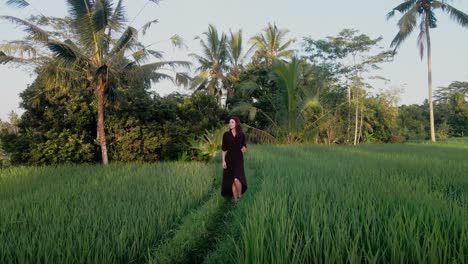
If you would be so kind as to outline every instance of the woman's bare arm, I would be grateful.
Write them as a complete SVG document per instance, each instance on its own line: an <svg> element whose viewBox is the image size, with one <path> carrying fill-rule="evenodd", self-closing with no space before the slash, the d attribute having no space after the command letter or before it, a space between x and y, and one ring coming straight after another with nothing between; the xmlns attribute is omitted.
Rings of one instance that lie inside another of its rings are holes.
<svg viewBox="0 0 468 264"><path fill-rule="evenodd" d="M225 164L225 158L227 151L222 151L222 162L223 168L227 168L225 166L226 162Z"/></svg>

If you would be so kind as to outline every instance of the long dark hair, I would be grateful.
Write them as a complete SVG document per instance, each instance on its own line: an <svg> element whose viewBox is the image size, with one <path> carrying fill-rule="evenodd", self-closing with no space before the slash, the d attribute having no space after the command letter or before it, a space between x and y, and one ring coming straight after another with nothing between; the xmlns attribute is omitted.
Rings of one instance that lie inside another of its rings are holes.
<svg viewBox="0 0 468 264"><path fill-rule="evenodd" d="M230 120L232 119L234 120L236 124L235 129L236 129L236 133L243 133L243 132L240 119L236 116L232 116L228 119Z"/></svg>

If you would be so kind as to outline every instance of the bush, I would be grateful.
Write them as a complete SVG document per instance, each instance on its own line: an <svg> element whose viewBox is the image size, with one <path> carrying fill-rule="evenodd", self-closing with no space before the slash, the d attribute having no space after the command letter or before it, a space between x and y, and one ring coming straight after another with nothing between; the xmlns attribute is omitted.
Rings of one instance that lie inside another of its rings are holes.
<svg viewBox="0 0 468 264"><path fill-rule="evenodd" d="M94 159L94 148L93 144L87 143L85 142L86 132L75 132L68 129L65 129L61 131L48 131L45 135L46 141L31 145L30 162L36 164L52 164L67 163L92 162Z"/></svg>
<svg viewBox="0 0 468 264"><path fill-rule="evenodd" d="M399 135L392 135L390 138L390 143L402 143L406 142L407 139L403 136Z"/></svg>

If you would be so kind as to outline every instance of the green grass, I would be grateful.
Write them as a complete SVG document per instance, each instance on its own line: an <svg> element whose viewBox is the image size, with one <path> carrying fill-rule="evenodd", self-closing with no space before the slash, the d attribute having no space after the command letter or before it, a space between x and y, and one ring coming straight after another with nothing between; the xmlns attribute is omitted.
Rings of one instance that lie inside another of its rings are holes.
<svg viewBox="0 0 468 264"><path fill-rule="evenodd" d="M17 262L61 262L72 263L83 262L116 263L139 262L164 263L381 263L468 263L468 143L460 140L433 144L403 144L348 146L269 146L250 146L245 158L246 173L249 188L238 205L234 206L220 197L221 170L219 156L215 164L188 163L136 164L114 164L107 168L96 166L64 166L56 168L18 168L0 171L0 263Z"/></svg>
<svg viewBox="0 0 468 264"><path fill-rule="evenodd" d="M219 195L216 191L207 202L200 208L194 211L184 219L183 223L175 231L174 236L158 246L150 255L148 259L150 263L160 264L189 263L199 263L203 260L205 255L214 242L223 220L233 204Z"/></svg>
<svg viewBox="0 0 468 264"><path fill-rule="evenodd" d="M207 259L206 263L292 263L341 263L345 262L360 263L464 263L468 261L468 150L463 146L458 147L438 145L399 145L368 145L359 147L297 146L263 146L251 149L246 162L257 169L246 176L248 180L254 177L262 179L254 199L248 201L235 212L230 234Z"/></svg>
<svg viewBox="0 0 468 264"><path fill-rule="evenodd" d="M0 263L36 263L40 262L57 263L127 263L132 261L143 262L150 249L167 237L169 233L193 207L201 203L213 185L213 166L200 163L163 163L154 165L142 164L113 164L106 168L99 166L68 166L40 168L16 168L0 171Z"/></svg>

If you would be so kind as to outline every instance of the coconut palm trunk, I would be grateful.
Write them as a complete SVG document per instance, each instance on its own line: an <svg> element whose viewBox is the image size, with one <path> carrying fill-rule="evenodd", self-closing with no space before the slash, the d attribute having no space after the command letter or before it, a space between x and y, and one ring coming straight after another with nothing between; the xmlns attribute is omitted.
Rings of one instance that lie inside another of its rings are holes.
<svg viewBox="0 0 468 264"><path fill-rule="evenodd" d="M351 113L352 109L351 102L351 87L347 85L348 99L348 115L347 132L347 136L346 143L349 144L350 140L351 122Z"/></svg>
<svg viewBox="0 0 468 264"><path fill-rule="evenodd" d="M353 144L356 145L357 143L358 132L359 120L359 105L358 96L359 94L356 88L355 101L355 124L354 139Z"/></svg>
<svg viewBox="0 0 468 264"><path fill-rule="evenodd" d="M96 90L97 96L97 131L98 139L101 151L102 161L103 166L108 164L108 158L106 141L104 125L104 84L102 80L102 78L101 77L97 84Z"/></svg>
<svg viewBox="0 0 468 264"><path fill-rule="evenodd" d="M426 18L425 25L426 34L427 48L427 53L428 75L428 93L429 103L430 121L430 125L431 141L434 142L436 141L435 134L434 114L433 107L433 101L432 80L432 67L431 46L430 33L429 22L429 18Z"/></svg>

